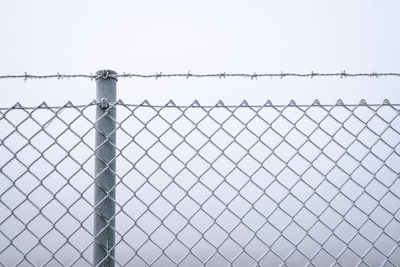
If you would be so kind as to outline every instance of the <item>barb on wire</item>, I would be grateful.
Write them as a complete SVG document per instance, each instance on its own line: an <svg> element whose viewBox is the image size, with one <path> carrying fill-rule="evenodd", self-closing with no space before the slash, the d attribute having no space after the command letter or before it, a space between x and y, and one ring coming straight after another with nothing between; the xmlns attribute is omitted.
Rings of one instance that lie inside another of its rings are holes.
<svg viewBox="0 0 400 267"><path fill-rule="evenodd" d="M291 73L287 72L273 73L258 73L254 72L253 74L247 73L226 73L226 72L202 74L196 74L189 71L186 73L170 73L168 74L161 72L153 74L146 74L128 73L124 72L121 74L112 74L107 71L99 72L95 74L61 74L59 73L47 75L36 75L25 73L21 75L0 75L0 79L22 79L25 81L29 79L50 79L54 78L59 80L62 79L78 78L99 79L105 79L109 77L117 79L118 78L154 78L154 79L179 77L188 79L191 78L225 78L229 77L234 78L248 78L252 80L256 80L259 78L278 78L282 79L288 77L308 78L321 77L336 77L340 78L361 77L400 77L400 72L382 72L360 73L349 73L344 70L336 73L320 73L312 71L309 73Z"/></svg>

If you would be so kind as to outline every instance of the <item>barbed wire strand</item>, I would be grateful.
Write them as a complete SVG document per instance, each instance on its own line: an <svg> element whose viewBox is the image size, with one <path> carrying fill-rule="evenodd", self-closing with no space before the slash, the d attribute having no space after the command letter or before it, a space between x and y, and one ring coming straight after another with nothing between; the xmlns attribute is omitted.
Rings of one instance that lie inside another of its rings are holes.
<svg viewBox="0 0 400 267"><path fill-rule="evenodd" d="M114 78L116 79L121 78L152 78L156 79L163 78L172 78L176 77L189 79L190 78L217 78L221 79L226 78L250 78L251 80L255 80L259 78L279 78L281 79L289 77L309 78L320 77L337 77L341 78L364 77L400 77L400 73L396 72L388 72L384 73L380 72L362 73L348 73L344 71L333 73L321 73L317 72L303 73L290 73L286 72L274 73L255 73L251 74L247 73L220 73L198 74L189 72L185 73L167 73L157 72L154 74L140 74L132 73L114 74L107 71L101 71L95 74L59 74L61 73L46 75L36 75L25 73L21 75L0 75L0 79L24 79L25 81L29 79L60 79L83 78L87 78L93 80L99 79Z"/></svg>

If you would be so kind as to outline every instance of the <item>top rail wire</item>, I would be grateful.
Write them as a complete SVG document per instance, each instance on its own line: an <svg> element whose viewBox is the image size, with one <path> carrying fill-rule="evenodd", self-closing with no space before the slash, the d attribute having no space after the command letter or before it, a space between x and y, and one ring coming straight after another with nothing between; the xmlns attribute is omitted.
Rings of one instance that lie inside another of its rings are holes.
<svg viewBox="0 0 400 267"><path fill-rule="evenodd" d="M134 73L110 74L107 70L98 74L60 74L60 73L45 75L36 75L25 73L21 75L0 75L0 79L24 79L25 81L29 79L64 79L77 78L100 79L98 78L106 79L110 77L115 78L155 78L153 79L178 77L181 78L224 78L248 78L252 79L263 78L278 78L282 79L288 77L310 78L319 77L337 77L341 78L360 77L400 77L400 72L390 72L352 73L347 73L346 71L342 71L333 73L321 73L313 71L309 73L290 73L286 72L274 73L258 73L254 72L253 74L247 73L220 73L198 74L189 72L185 73L167 73L157 72L154 74L138 74Z"/></svg>
<svg viewBox="0 0 400 267"><path fill-rule="evenodd" d="M343 99L339 99L333 104L325 104L316 99L310 104L297 104L293 99L287 104L273 104L271 100L267 100L264 104L251 104L244 100L239 105L226 104L220 99L215 105L207 105L201 104L198 100L194 100L192 103L185 105L176 104L173 100L169 100L166 104L162 105L158 104L151 104L147 99L137 104L135 103L126 103L121 99L115 102L109 102L109 104L113 106L136 107L163 108L177 108L181 109L196 108L203 108L207 109L220 108L234 109L242 107L255 108L271 107L276 108L287 108L292 107L303 108L307 108L311 106L329 108L342 106L351 107L365 106L372 107L390 106L395 107L400 107L400 103L391 103L388 99L384 99L381 103L367 103L366 99L362 99L357 103L344 103ZM70 101L63 105L49 105L45 102L35 106L25 106L19 103L9 107L0 107L0 111L17 110L29 110L52 109L85 108L90 106L94 106L102 104L94 100L89 103L84 105L80 104L75 104Z"/></svg>

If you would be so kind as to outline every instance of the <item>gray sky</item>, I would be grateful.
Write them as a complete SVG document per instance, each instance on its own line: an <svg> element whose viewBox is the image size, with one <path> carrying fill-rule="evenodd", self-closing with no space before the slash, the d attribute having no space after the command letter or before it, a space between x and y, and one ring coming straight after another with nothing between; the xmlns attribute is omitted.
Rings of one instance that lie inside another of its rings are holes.
<svg viewBox="0 0 400 267"><path fill-rule="evenodd" d="M350 0L320 1L315 0L247 1L224 0L182 1L173 0L163 1L78 1L35 0L3 1L0 10L0 74L54 74L58 73L77 74L89 74L104 68L112 69L120 73L127 72L144 74L167 73L226 73L335 72L400 72L400 0ZM303 104L311 104L314 99L319 99L321 103L330 104L341 98L347 103L355 103L364 98L369 102L379 103L387 98L393 103L400 103L399 77L391 78L325 78L303 79L297 78L249 80L240 78L214 79L121 79L118 84L118 96L126 103L139 103L146 99L155 104L165 104L170 98L180 104L188 104L197 98L202 104L213 105L221 98L226 104L239 104L243 99L252 104L263 104L270 98L273 103L286 104L291 99ZM63 105L69 100L77 104L87 104L95 98L95 83L87 79L56 80L29 80L25 83L20 80L0 80L0 107L12 106L17 102L31 106L45 101L51 105ZM125 184L119 184L118 202L123 203L137 190L137 194L148 206L156 195L149 189L139 190L133 186L149 178L152 185L173 175L142 177L132 171L123 177ZM381 204L392 211L383 216L377 212L366 218L356 215L349 219L354 226L357 219L374 220L390 220L398 205L397 197L392 203L388 195ZM28 151L16 152L29 165L34 155L55 161L66 152L54 145L54 150L44 153ZM20 131L27 136L39 126L31 120L24 126L18 126L18 131L3 143L11 148L26 143L18 139ZM265 207L274 207L280 199L296 194L273 186L266 192L273 202L256 204ZM74 186L81 188L92 182L93 161L84 167L89 171L70 179ZM345 207L342 201L329 202L316 199L318 195L314 193L314 199L307 203L313 210L321 210L329 205L338 210ZM130 136L118 131L120 144L132 142L136 128L124 120L121 129L130 129ZM3 233L11 234L25 228L13 218L2 225ZM56 119L46 126L46 134L65 128L84 130L73 123L59 126ZM36 193L43 197L54 198L69 202L80 195L72 190L57 196ZM56 174L50 179L45 178L48 187L66 186L66 178ZM58 228L68 233L80 226L77 222L71 223L72 217L67 216ZM84 202L67 212L72 215L82 217L91 211ZM27 221L36 214L36 209L29 206L15 209ZM88 233L74 235L80 245L90 241L91 220L86 220ZM71 136L57 137L57 142L65 147L74 142L83 143L67 130ZM11 178L18 177L17 172L27 167L9 165L3 171ZM117 220L117 230L134 224L122 212ZM133 166L119 155L118 174L122 175ZM27 144L47 150L48 140L31 138ZM80 165L65 161L57 165L67 173ZM27 249L37 238L21 238L16 245ZM170 209L192 212L198 208L183 202L182 206L174 207L170 205ZM138 225L150 228L161 221L144 218ZM118 116L135 120L130 110L120 107ZM117 248L117 257L131 257L132 251L126 248ZM378 202L371 199L358 202L355 206L373 207ZM388 131L388 139L398 147L398 132ZM382 165L382 161L370 159L374 163L356 162L374 169ZM280 225L289 216L271 216L272 224ZM64 238L47 235L49 248ZM1 135L6 136L13 130L4 119ZM350 168L354 161L344 160L334 163L338 166ZM24 186L28 188L39 182L28 175ZM2 152L0 160L6 162L17 154ZM51 226L38 221L34 230L39 232ZM395 249L398 239L394 234L392 239L384 244ZM17 205L19 198L3 197L2 201ZM37 165L36 175L42 175L46 170L43 163ZM394 157L383 163L397 167L398 156ZM150 170L150 164L139 162L137 170ZM352 231L339 229L337 234L344 239ZM228 189L222 189L214 195L228 198ZM330 230L323 231L315 227L318 237L331 234ZM253 188L246 192L253 197L263 192ZM337 182L341 176L333 172L327 178ZM50 206L47 217L62 209ZM226 218L216 222L230 226L232 219ZM258 165L243 162L236 165L254 168ZM299 230L293 227L293 240L298 239ZM290 175L285 174L275 179L289 181ZM290 164L300 169L307 165L300 162ZM132 158L137 157L127 148L124 153ZM338 189L332 186L325 191L326 195ZM8 253L9 260L19 260L14 254ZM179 225L179 220L172 217L171 225ZM137 207L126 206L132 213L137 212ZM343 152L335 148L332 158ZM191 168L195 171L201 164L195 162ZM396 234L399 225L395 222L392 230ZM335 216L330 214L325 218L329 223ZM215 203L210 202L211 210L219 208ZM268 162L273 171L278 164ZM356 192L356 184L346 190ZM275 153L289 154L282 148ZM297 176L293 178L307 180L307 176ZM143 152L132 145L134 153ZM85 151L80 147L79 154L82 158ZM238 203L232 202L235 209L242 206ZM211 231L205 236L211 240L213 236ZM73 258L65 251L65 260ZM346 153L361 152L350 148ZM303 235L311 236L312 232L303 231ZM362 173L351 177L368 177ZM364 231L377 234L365 226ZM310 179L316 179L316 175L310 172ZM11 179L0 179L4 183L9 183ZM143 253L155 253L150 250L143 249ZM396 177L393 170L387 177ZM369 189L360 189L366 196ZM327 250L336 250L338 246L334 245ZM224 164L219 167L225 169L231 165ZM162 205L155 210L166 211ZM137 232L132 242L139 240ZM175 251L189 253L177 247ZM390 187L385 183L382 192ZM92 194L88 193L85 199L91 199ZM349 170L344 179L350 179ZM266 228L270 239L272 231ZM178 196L176 188L171 194ZM299 208L305 203L297 201ZM220 142L226 142L227 138L221 138ZM93 140L86 136L90 145ZM356 134L361 141L364 136ZM322 163L315 167L323 169ZM166 165L173 170L178 167ZM174 139L165 137L170 143ZM144 241L149 237L143 233ZM240 178L233 175L235 182ZM20 252L13 252L21 258ZM373 120L368 125L374 127ZM262 174L262 179L269 178Z"/></svg>
<svg viewBox="0 0 400 267"><path fill-rule="evenodd" d="M33 74L66 73L92 73L103 68L135 73L178 72L206 73L233 72L257 73L268 72L338 72L344 70L348 72L394 72L400 70L400 2L396 0L374 1L370 0L300 1L175 1L54 1L48 0L26 1L4 1L0 13L2 40L0 44L0 74L22 74L26 71ZM260 79L256 81L248 79L174 79L120 80L118 96L126 102L137 103L147 99L156 104L162 104L171 98L181 104L189 103L195 99L207 104L214 104L219 98L232 105L246 99L252 103L262 103L269 99L276 103L288 103L291 98L302 103L309 103L317 97L324 103L332 103L340 97L348 102L357 102L364 97L370 102L380 102L387 97L393 102L400 102L398 90L399 78L373 78L339 79L335 78L301 79L296 78L280 79ZM44 100L52 104L63 104L68 100L81 104L86 103L94 98L94 83L84 79L46 81L1 80L0 85L3 95L0 101L0 106L9 106L18 101L26 105L35 105Z"/></svg>

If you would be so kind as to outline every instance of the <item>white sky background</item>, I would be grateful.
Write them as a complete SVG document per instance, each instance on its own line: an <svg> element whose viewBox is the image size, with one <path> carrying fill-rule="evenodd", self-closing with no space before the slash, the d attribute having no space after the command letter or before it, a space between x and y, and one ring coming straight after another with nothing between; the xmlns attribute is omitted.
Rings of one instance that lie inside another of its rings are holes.
<svg viewBox="0 0 400 267"><path fill-rule="evenodd" d="M339 72L344 70L348 73L370 72L400 72L400 0L279 0L249 1L223 0L181 1L176 0L156 1L152 0L138 1L70 0L66 1L46 0L0 0L0 74L54 74L58 73L75 74L89 74L105 68L114 70L121 74L127 72L143 74L168 73L227 73L271 73L290 72L304 73L317 72ZM292 99L301 104L311 104L314 99L319 99L321 103L334 104L339 97L346 103L357 103L363 98L370 103L380 103L387 98L393 103L400 103L400 77L363 78L317 78L261 78L254 80L243 78L203 78L121 79L118 83L118 97L126 103L138 104L147 99L154 104L166 104L170 98L178 104L191 104L196 98L201 104L214 105L220 98L227 104L235 105L246 99L251 104L263 104L269 99L276 104L287 104ZM95 82L82 78L78 79L14 80L0 80L0 107L9 107L19 102L27 106L35 106L45 101L50 105L63 105L69 100L76 104L87 104L95 98ZM64 155L60 149L41 156L51 158ZM118 168L122 170L132 166L119 157ZM4 144L12 146L22 142L8 137ZM130 136L120 134L119 141L131 142ZM62 199L71 200L74 192L70 191ZM9 166L11 178L19 170ZM57 129L56 119L47 129ZM29 160L33 158L33 153L28 151L25 156ZM121 199L129 194L119 189ZM149 191L143 190L139 194L150 196ZM58 143L68 140L57 137ZM145 161L141 167L150 169ZM397 144L396 133L392 142ZM19 153L18 157L24 158L24 153ZM194 162L194 169L201 164ZM74 169L65 167L66 172ZM144 220L142 224L152 225ZM48 179L55 183L59 181Z"/></svg>
<svg viewBox="0 0 400 267"><path fill-rule="evenodd" d="M298 72L302 73L319 72L400 72L400 0L351 0L319 1L315 0L293 1L175 1L56 1L52 0L24 1L2 1L0 10L1 39L0 44L0 74L54 74L58 72L72 74L88 74L104 68L112 69L120 73L127 72L144 74L167 73L218 73L263 73ZM188 104L197 99L203 104L215 104L219 98L228 104L238 104L245 99L254 104L261 104L270 98L274 103L285 104L291 99L307 105L317 98L324 103L334 103L339 97L347 103L357 102L363 97L369 102L379 103L386 98L394 102L400 102L400 78L318 78L310 79L296 78L272 79L266 78L254 80L240 78L214 79L120 79L118 86L118 97L129 103L139 103L146 99L155 104L165 104L170 98L180 104ZM21 80L0 80L1 99L0 106L7 107L19 102L25 105L37 105L43 101L53 105L61 105L70 100L77 104L86 104L95 98L95 82L86 79L56 80L29 80L25 83Z"/></svg>

